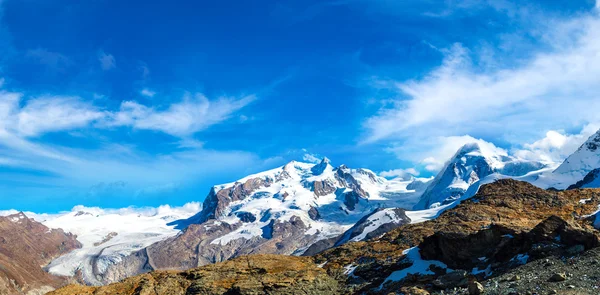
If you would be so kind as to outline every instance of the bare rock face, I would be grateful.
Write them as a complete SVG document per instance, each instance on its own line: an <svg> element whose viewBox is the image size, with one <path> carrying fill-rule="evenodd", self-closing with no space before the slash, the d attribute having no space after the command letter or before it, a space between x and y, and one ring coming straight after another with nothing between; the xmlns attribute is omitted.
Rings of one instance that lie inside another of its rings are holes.
<svg viewBox="0 0 600 295"><path fill-rule="evenodd" d="M264 294L282 295L303 294L311 295L328 294L342 294L340 286L336 280L329 276L325 270L316 266L310 258L304 257L269 255L252 255L238 258L225 262L194 269L183 272L155 272L134 277L127 279L122 282L102 287L86 287L74 285L66 287L50 293L48 295L118 295L133 294L156 295L191 295L195 294L210 295L235 294L253 295Z"/></svg>
<svg viewBox="0 0 600 295"><path fill-rule="evenodd" d="M324 196L332 193L336 191L336 188L334 184L328 181L314 181L313 184L313 190L316 196Z"/></svg>
<svg viewBox="0 0 600 295"><path fill-rule="evenodd" d="M51 229L27 217L23 213L20 213L0 218L0 294L20 294L51 289L65 284L64 278L55 277L45 272L42 267L53 259L74 249L81 247L75 236L65 233L61 230Z"/></svg>
<svg viewBox="0 0 600 295"><path fill-rule="evenodd" d="M233 186L216 191L214 187L211 190L204 203L202 211L197 222L200 223L204 222L210 219L214 219L223 214L224 211L230 203L243 200L248 197L257 189L261 187L268 186L272 183L272 179L253 178L241 183L237 183Z"/></svg>
<svg viewBox="0 0 600 295"><path fill-rule="evenodd" d="M559 255L569 251L570 247L578 246L585 250L600 246L600 240L597 234L592 231L568 222L557 216L550 216L528 232L517 232L503 226L493 225L486 229L481 230L473 234L439 232L425 239L419 246L423 258L429 260L438 260L443 262L451 268L456 269L471 269L475 267L485 268L485 265L507 263L512 259L520 254L527 253L529 259L538 259L553 255Z"/></svg>
<svg viewBox="0 0 600 295"><path fill-rule="evenodd" d="M339 181L340 185L351 189L353 193L362 198L367 199L370 195L365 191L364 191L362 187L355 177L354 177L349 169L343 165L336 170L335 178Z"/></svg>

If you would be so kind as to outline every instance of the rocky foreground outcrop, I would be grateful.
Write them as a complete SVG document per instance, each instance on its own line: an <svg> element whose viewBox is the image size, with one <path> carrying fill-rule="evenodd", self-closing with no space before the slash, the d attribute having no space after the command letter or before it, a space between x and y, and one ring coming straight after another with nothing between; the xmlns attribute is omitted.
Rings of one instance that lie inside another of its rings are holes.
<svg viewBox="0 0 600 295"><path fill-rule="evenodd" d="M600 245L600 234L592 225L591 214L597 210L600 202L600 189L557 191L542 190L528 183L511 180L501 180L492 184L484 185L474 197L441 214L436 219L420 223L402 225L382 236L366 242L351 242L309 257L277 256L254 256L242 257L226 262L179 273L157 272L128 279L121 283L101 288L68 287L52 294L336 294L419 294L439 293L445 290L443 294L466 293L471 288L473 292L488 287L496 277L510 272L524 263L580 255ZM167 293L162 286L179 282L181 293Z"/></svg>
<svg viewBox="0 0 600 295"><path fill-rule="evenodd" d="M74 235L64 233L62 230L51 229L27 217L22 212L11 216L0 217L0 294L41 294L66 284L65 278L53 276L44 271L42 267L57 257L81 246Z"/></svg>
<svg viewBox="0 0 600 295"><path fill-rule="evenodd" d="M127 295L131 294L158 295L183 295L252 294L279 294L283 295L302 294L341 294L341 289L338 282L327 274L325 270L315 265L311 258L290 256L272 255L253 255L233 259L229 261L182 272L169 272L165 271L149 273L126 279L119 283L101 287L88 287L72 285L48 294L55 295Z"/></svg>
<svg viewBox="0 0 600 295"><path fill-rule="evenodd" d="M568 228L568 232L577 232L577 236L588 236L592 244L584 246L590 248L597 244L598 231L592 228L590 218L585 217L597 210L600 199L600 190L595 189L562 191L551 191L538 188L528 183L511 180L500 180L494 183L482 186L480 190L474 197L443 213L436 219L421 223L401 226L379 239L365 242L349 243L322 253L315 257L316 263L325 263L324 267L332 274L342 272L350 266L355 269L345 284L353 292L369 292L375 290L382 293L398 290L403 286L412 284L426 286L445 271L439 271L434 275L426 279L409 276L401 282L385 281L395 271L405 269L414 263L406 255L406 250L413 247L425 248L434 247L445 247L443 256L432 255L433 251L421 252L425 259L440 259L443 263L472 272L475 260L492 260L487 265L493 273L510 267L506 260L517 253L526 255L527 245L535 245L555 238L561 234L553 234L547 239L528 239L520 237L545 224L553 224L558 228ZM557 239L549 244L562 250L571 246L563 243L568 239ZM447 248L450 244L436 246L435 242L449 241L454 236L456 244ZM462 261L454 261L443 257L469 257ZM503 249L511 251L501 251L503 243L515 243Z"/></svg>

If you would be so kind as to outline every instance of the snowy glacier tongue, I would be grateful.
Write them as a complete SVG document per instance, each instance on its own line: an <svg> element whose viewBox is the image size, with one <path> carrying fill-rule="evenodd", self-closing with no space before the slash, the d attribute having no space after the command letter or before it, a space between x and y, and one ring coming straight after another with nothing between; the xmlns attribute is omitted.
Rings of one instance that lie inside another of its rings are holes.
<svg viewBox="0 0 600 295"><path fill-rule="evenodd" d="M112 209L88 208L79 205L70 212L55 214L34 215L31 217L51 228L59 228L77 235L77 239L82 243L83 247L75 250L54 260L47 266L47 270L52 274L64 276L73 276L80 272L84 281L90 284L102 284L97 278L98 274L104 273L110 264L118 262L125 256L156 242L175 235L179 232L167 223L192 216L200 210L200 203L191 203L181 207L162 206L157 208L142 208L138 209L130 208L110 210Z"/></svg>

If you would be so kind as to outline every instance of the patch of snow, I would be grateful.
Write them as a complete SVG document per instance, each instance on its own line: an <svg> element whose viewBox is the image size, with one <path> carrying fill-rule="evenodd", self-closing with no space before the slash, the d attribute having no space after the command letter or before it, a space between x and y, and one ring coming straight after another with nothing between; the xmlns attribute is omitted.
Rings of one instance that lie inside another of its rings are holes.
<svg viewBox="0 0 600 295"><path fill-rule="evenodd" d="M518 254L518 255L512 258L511 261L515 261L522 265L526 264L529 258L529 255L527 254Z"/></svg>
<svg viewBox="0 0 600 295"><path fill-rule="evenodd" d="M447 269L447 265L439 261L433 260L422 260L418 247L413 247L402 252L407 256L407 257L413 264L409 267L402 270L396 271L389 276L385 280L380 287L381 289L386 282L393 281L400 281L404 279L407 275L412 274L417 274L426 275L435 274L429 269L431 264L443 268Z"/></svg>
<svg viewBox="0 0 600 295"><path fill-rule="evenodd" d="M477 275L483 273L485 274L485 277L489 277L493 273L491 270L491 265L488 265L486 268L481 270L477 267L473 268L471 272L473 275Z"/></svg>

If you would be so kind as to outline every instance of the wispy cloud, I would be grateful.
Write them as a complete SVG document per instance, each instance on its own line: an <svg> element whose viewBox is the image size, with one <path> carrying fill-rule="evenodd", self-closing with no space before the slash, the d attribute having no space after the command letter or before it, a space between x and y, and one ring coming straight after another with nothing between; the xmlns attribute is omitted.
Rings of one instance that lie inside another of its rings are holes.
<svg viewBox="0 0 600 295"><path fill-rule="evenodd" d="M166 109L159 109L143 105L133 101L129 101L123 102L119 111L113 114L106 124L109 126L129 126L135 129L161 131L176 136L184 137L203 130L213 125L229 119L233 114L255 100L255 96L251 95L240 98L222 97L212 101L202 94L187 94L181 102L172 104Z"/></svg>
<svg viewBox="0 0 600 295"><path fill-rule="evenodd" d="M152 98L153 97L156 95L156 92L151 90L147 88L145 88L141 90L140 93L143 96Z"/></svg>
<svg viewBox="0 0 600 295"><path fill-rule="evenodd" d="M383 177L390 178L410 179L411 178L415 176L419 176L420 174L421 173L414 168L408 168L406 169L396 169L385 171L380 172L379 175Z"/></svg>
<svg viewBox="0 0 600 295"><path fill-rule="evenodd" d="M202 142L193 139L191 135L230 118L234 113L256 99L253 95L238 98L224 97L212 101L200 94L188 95L180 102L163 107L145 106L133 101L124 102L119 109L113 110L95 105L78 97L60 96L50 96L28 97L23 93L1 90L0 95L0 166L37 171L43 173L16 177L14 181L27 182L29 186L75 187L84 192L98 183L128 183L122 190L129 190L131 196L140 196L150 191L139 188L150 187L163 188L178 184L189 184L191 180L231 172L231 168L262 167L263 160L251 153L240 151L222 151L205 149ZM177 147L165 154L153 155L136 146L111 143L110 134L112 126L129 127L135 129L153 130L181 137ZM93 148L79 148L38 139L46 133L72 131L86 128L93 132L101 130L108 134L108 139L97 142L98 146ZM11 189L4 183L0 183L1 190ZM9 181L8 175L2 180ZM159 190L166 194L167 190Z"/></svg>
<svg viewBox="0 0 600 295"><path fill-rule="evenodd" d="M211 126L222 122L228 119L235 113L256 99L254 95L245 96L240 98L224 97L211 101L202 94L187 94L181 102L171 104L164 109L146 106L134 101L124 101L119 110L102 109L78 97L58 96L44 96L25 99L22 93L3 91L0 94L0 130L21 137L35 137L45 133L70 130L91 126L97 128L107 128L115 126L127 126L135 129L160 131L175 136L185 137L204 130Z"/></svg>
<svg viewBox="0 0 600 295"><path fill-rule="evenodd" d="M426 141L419 138L411 139L401 144L393 145L386 150L395 154L401 159L410 161L430 172L438 172L450 158L464 145L474 143L478 144L484 154L508 155L507 151L487 141L467 135L461 136L445 136L429 137Z"/></svg>
<svg viewBox="0 0 600 295"><path fill-rule="evenodd" d="M600 78L600 59L596 58L600 47L600 20L596 17L584 16L578 19L553 23L553 31L545 32L540 40L552 48L548 51L542 51L517 66L509 65L502 68L487 68L483 65L474 63L483 53L466 48L460 44L456 44L448 50L442 65L430 72L424 79L394 82L394 86L403 98L396 100L393 108L383 109L364 123L369 132L365 140L370 142L416 132L446 134L458 132L469 133L481 128L507 133L522 133L526 126L536 131L544 127L549 128L556 126L572 126L597 120L597 115L592 111L600 108L598 89ZM576 116L568 116L563 114L579 114Z"/></svg>
<svg viewBox="0 0 600 295"><path fill-rule="evenodd" d="M106 71L111 69L116 68L116 60L114 56L103 51L98 52L98 59L100 63L100 67L104 70Z"/></svg>

